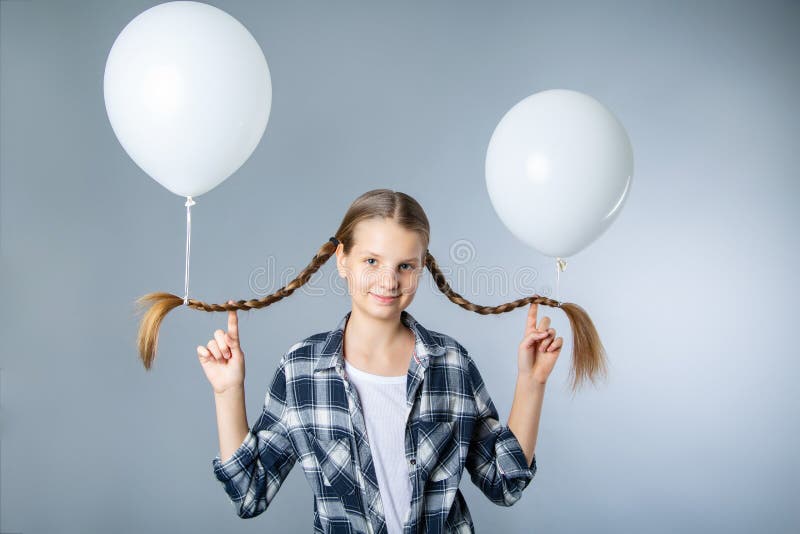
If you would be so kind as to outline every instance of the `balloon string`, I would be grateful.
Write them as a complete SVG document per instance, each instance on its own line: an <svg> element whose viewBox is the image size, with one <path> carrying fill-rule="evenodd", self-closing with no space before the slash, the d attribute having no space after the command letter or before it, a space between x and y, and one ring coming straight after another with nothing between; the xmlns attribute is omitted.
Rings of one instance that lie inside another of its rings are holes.
<svg viewBox="0 0 800 534"><path fill-rule="evenodd" d="M559 290L560 274L560 270L558 265L558 261L556 261L556 272L557 276L556 285L555 299L559 301Z"/></svg>
<svg viewBox="0 0 800 534"><path fill-rule="evenodd" d="M185 204L187 221L186 226L187 227L186 234L185 266L185 280L184 301L184 305L188 304L189 286L189 272L190 250L191 224L191 206L195 205L195 203L191 196L188 196Z"/></svg>
<svg viewBox="0 0 800 534"><path fill-rule="evenodd" d="M556 260L556 275L557 273L556 287L555 300L559 300L560 272L563 272L566 268L567 262L559 257Z"/></svg>

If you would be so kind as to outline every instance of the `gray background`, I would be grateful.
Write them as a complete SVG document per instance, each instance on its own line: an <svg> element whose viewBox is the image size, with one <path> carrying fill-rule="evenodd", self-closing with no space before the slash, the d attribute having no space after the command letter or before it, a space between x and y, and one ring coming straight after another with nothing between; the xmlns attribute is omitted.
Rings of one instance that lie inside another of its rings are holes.
<svg viewBox="0 0 800 534"><path fill-rule="evenodd" d="M431 248L458 291L479 304L497 304L554 288L555 263L514 239L492 209L484 183L484 158L490 135L503 114L523 97L552 87L580 90L602 101L626 126L635 150L635 177L627 204L609 231L569 261L559 296L586 307L600 332L611 363L609 380L571 397L567 385L571 351L568 323L559 311L541 307L568 341L547 387L537 447L539 471L519 502L511 508L495 507L464 475L461 486L480 532L798 532L798 352L795 341L797 282L798 123L800 8L797 2L363 3L211 1L247 25L265 52L274 82L273 106L265 137L241 170L198 200L193 212L191 295L208 302L263 296L289 281L334 231L351 200L368 189L385 186L411 194L424 206L432 224ZM298 463L266 513L251 521L239 520L210 467L218 448L213 397L194 350L225 324L225 315L179 308L165 318L154 368L147 374L137 359L135 297L154 290L183 294L185 211L182 200L145 175L123 150L110 127L103 103L103 70L110 47L123 26L154 2L1 1L2 320L0 532L310 532L313 496ZM309 290L239 318L247 365L247 419L255 421L277 360L296 340L334 327L350 306L329 262ZM428 328L456 336L477 360L503 421L508 421L516 372L516 350L524 329L525 308L498 316L482 316L454 306L435 289L428 273L409 311ZM480 272L539 273L528 286L502 288L480 281ZM450 251L462 246L472 254L464 264Z"/></svg>

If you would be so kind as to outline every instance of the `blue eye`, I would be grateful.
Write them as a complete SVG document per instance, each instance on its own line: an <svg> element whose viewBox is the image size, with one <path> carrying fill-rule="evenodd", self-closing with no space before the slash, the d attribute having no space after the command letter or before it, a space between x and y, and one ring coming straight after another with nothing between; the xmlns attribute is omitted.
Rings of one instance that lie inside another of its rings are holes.
<svg viewBox="0 0 800 534"><path fill-rule="evenodd" d="M401 270L410 271L408 270L413 270L413 266L412 265L407 263L404 263L400 265L402 266L406 266L407 268ZM376 265L373 263L369 263L376 260L374 259L376 258L367 258L365 261L371 266Z"/></svg>

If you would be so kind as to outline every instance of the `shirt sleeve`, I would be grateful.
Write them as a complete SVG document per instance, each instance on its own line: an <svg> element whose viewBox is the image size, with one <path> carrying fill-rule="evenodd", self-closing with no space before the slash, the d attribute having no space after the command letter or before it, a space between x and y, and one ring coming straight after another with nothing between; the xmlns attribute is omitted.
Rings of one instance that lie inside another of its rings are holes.
<svg viewBox="0 0 800 534"><path fill-rule="evenodd" d="M536 472L536 458L534 453L531 464L528 465L523 451L516 437L509 427L499 422L498 413L491 399L485 384L473 360L469 357L468 361L470 378L478 412L465 464L473 483L493 502L501 506L510 506L519 500L524 489L528 486Z"/></svg>
<svg viewBox="0 0 800 534"><path fill-rule="evenodd" d="M282 361L274 376L266 396L260 416L253 427L249 430L243 442L228 460L222 462L218 453L212 462L215 476L222 483L239 517L248 518L261 514L269 505L296 462L297 458L289 436L287 418L286 383L284 361Z"/></svg>

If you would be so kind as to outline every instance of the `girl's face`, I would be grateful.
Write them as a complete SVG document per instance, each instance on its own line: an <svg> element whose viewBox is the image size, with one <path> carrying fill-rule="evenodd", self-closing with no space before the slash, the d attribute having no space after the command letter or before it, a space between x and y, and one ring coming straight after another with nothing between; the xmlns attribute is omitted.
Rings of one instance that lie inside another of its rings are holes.
<svg viewBox="0 0 800 534"><path fill-rule="evenodd" d="M340 277L347 279L353 307L369 316L386 319L400 314L413 300L423 268L422 258L425 251L421 239L417 233L404 229L391 219L376 218L362 221L357 225L354 234L354 243L350 255L344 255L342 244L337 250L337 267Z"/></svg>

